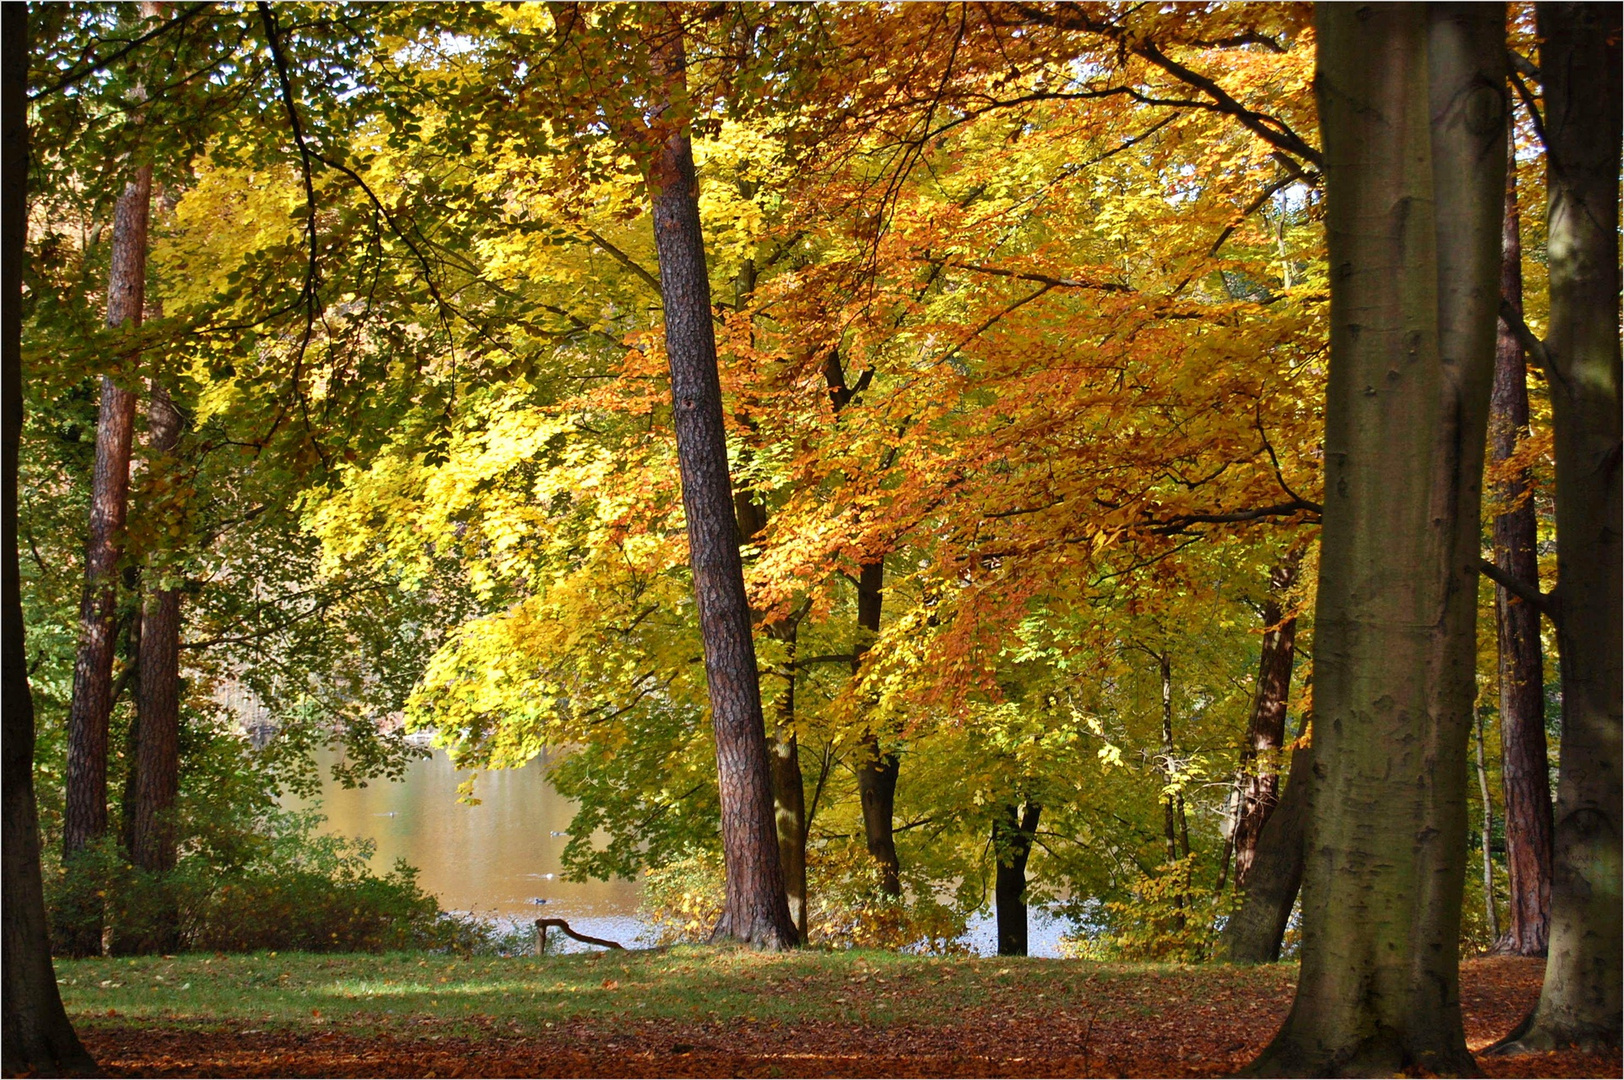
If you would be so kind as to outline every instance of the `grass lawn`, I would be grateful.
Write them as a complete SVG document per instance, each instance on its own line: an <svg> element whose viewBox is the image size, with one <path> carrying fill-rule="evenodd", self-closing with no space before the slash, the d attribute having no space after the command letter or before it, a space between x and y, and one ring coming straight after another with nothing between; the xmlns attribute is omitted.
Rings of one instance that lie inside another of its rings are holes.
<svg viewBox="0 0 1624 1080"><path fill-rule="evenodd" d="M57 970L67 1008L109 1074L278 1076L719 1075L1217 1075L1237 1068L1263 1047L1289 1007L1296 967L1105 965L1070 960L918 957L866 951L765 954L733 949L681 948L526 958L457 957L426 954L352 955L276 954L58 961ZM1538 994L1540 961L1470 960L1462 976L1469 1040L1476 1049L1510 1028ZM1617 1064L1573 1055L1483 1063L1492 1075L1618 1075Z"/></svg>

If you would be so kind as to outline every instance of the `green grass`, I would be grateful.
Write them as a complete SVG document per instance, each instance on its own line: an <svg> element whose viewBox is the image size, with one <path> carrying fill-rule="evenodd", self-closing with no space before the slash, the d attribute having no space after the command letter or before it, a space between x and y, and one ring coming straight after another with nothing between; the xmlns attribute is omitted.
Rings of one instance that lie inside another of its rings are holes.
<svg viewBox="0 0 1624 1080"><path fill-rule="evenodd" d="M501 958L412 953L378 955L274 953L57 961L58 978L69 1013L82 1022L261 1030L333 1024L351 1032L412 1030L417 1024L488 1030L494 1023L518 1034L586 1020L673 1018L698 1021L810 1022L859 1020L868 1024L946 1024L967 1010L1080 1008L1110 1000L1112 1010L1153 1011L1188 994L1206 995L1259 976L1223 966L1196 969L1169 965L1110 965L1030 958L935 958L866 951L765 954L736 949L679 948L658 951ZM1277 965L1271 977L1290 982L1295 966Z"/></svg>

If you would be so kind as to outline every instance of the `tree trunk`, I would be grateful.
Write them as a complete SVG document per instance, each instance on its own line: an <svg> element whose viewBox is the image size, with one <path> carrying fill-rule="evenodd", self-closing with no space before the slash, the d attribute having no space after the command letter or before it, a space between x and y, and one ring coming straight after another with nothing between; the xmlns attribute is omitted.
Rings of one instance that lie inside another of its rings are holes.
<svg viewBox="0 0 1624 1080"><path fill-rule="evenodd" d="M1538 611L1500 586L1495 586L1507 865L1509 878L1509 928L1493 951L1521 955L1545 955L1547 945L1551 867L1552 817L1543 696L1543 664ZM1490 422L1490 457L1497 464L1511 457L1530 422L1524 352L1515 334L1502 322L1499 328ZM1497 500L1513 508L1493 520L1494 561L1501 569L1538 588L1536 517L1527 470L1496 489ZM1501 296L1521 315L1522 308L1521 252L1515 162L1508 157L1502 244Z"/></svg>
<svg viewBox="0 0 1624 1080"><path fill-rule="evenodd" d="M145 574L146 585L137 638L136 717L132 727L134 751L128 758L131 779L126 813L130 823L129 853L134 865L153 875L164 875L174 868L177 856L177 838L174 814L179 778L179 644L181 625L179 590L164 585L157 567ZM154 383L148 406L150 447L154 452L152 469L173 471L173 453L180 437L180 417L166 390ZM124 952L170 952L178 947L178 914L171 908L152 920L151 933L124 943Z"/></svg>
<svg viewBox="0 0 1624 1080"><path fill-rule="evenodd" d="M1466 864L1468 738L1473 705L1481 476L1493 369L1505 160L1505 12L1502 5L1322 5L1315 11L1319 45L1316 84L1324 143L1331 300L1331 356L1326 405L1324 525L1316 623L1314 760L1304 884L1302 968L1291 1014L1251 1072L1278 1076L1382 1075L1424 1069L1446 1076L1476 1071L1464 1037L1458 986L1459 929Z"/></svg>
<svg viewBox="0 0 1624 1080"><path fill-rule="evenodd" d="M1491 939L1499 939L1500 933L1497 906L1494 898L1492 846L1493 810L1486 770L1483 731L1484 726L1481 712L1474 710L1474 745L1480 793L1481 811L1480 845L1483 897Z"/></svg>
<svg viewBox="0 0 1624 1080"><path fill-rule="evenodd" d="M1025 896L1027 883L1026 868L1041 811L1039 804L1027 801L1018 819L1016 805L1004 806L1002 815L994 820L992 828L992 846L996 865L995 880L995 896L997 935L997 953L1001 956L1028 956L1028 912Z"/></svg>
<svg viewBox="0 0 1624 1080"><path fill-rule="evenodd" d="M0 7L0 111L3 117L3 198L0 202L3 292L0 296L0 524L0 593L0 654L3 700L0 704L0 743L3 841L0 845L0 988L0 1050L7 1072L62 1076L94 1073L96 1065L79 1041L63 1007L54 972L43 893L34 770L35 718L28 676L18 557L18 457L22 426L21 327L27 215L26 195L29 153L26 107L28 60L28 7L20 4Z"/></svg>
<svg viewBox="0 0 1624 1080"><path fill-rule="evenodd" d="M1313 779L1313 752L1309 745L1299 745L1292 753L1284 794L1261 831L1246 887L1237 908L1224 928L1218 958L1235 963L1272 963L1279 960L1281 945L1303 876L1309 789Z"/></svg>
<svg viewBox="0 0 1624 1080"><path fill-rule="evenodd" d="M1253 864L1261 832L1279 800L1279 755L1284 742L1287 708L1294 660L1296 615L1285 616L1283 606L1285 595L1295 582L1300 554L1292 553L1271 574L1270 591L1264 603L1263 620L1265 625L1254 703L1241 756L1238 809L1233 841L1236 890L1244 890Z"/></svg>
<svg viewBox="0 0 1624 1080"><path fill-rule="evenodd" d="M1189 855L1189 838L1180 775L1175 763L1175 747L1173 733L1171 654L1164 652L1157 656L1161 686L1162 716L1161 768L1166 783L1162 799L1164 814L1164 832L1169 865ZM1181 932L1185 927L1186 894L1182 891L1174 896L1175 914L1175 928Z"/></svg>
<svg viewBox="0 0 1624 1080"><path fill-rule="evenodd" d="M881 892L890 896L901 896L899 861L894 839L894 806L900 759L895 752L882 752L877 736L871 729L860 741L858 749L859 762L856 771L867 849L879 868ZM878 633L882 616L884 565L883 558L860 567L858 586L858 639L853 652L853 676L857 676L873 635Z"/></svg>
<svg viewBox="0 0 1624 1080"><path fill-rule="evenodd" d="M801 770L795 726L797 622L791 619L783 619L767 625L766 632L786 643L788 668L785 685L775 705L773 742L771 748L775 822L787 904L801 944L808 940L808 909L806 855L808 824L806 817L804 781Z"/></svg>
<svg viewBox="0 0 1624 1080"><path fill-rule="evenodd" d="M727 883L725 909L711 937L774 949L794 947L798 937L787 906L773 808L771 775L748 604L736 534L710 298L691 145L685 124L657 125L660 141L650 173L656 249L659 263L677 445L694 587L704 648L716 746ZM656 54L656 73L666 78L665 114L686 94L682 34L678 16L671 14Z"/></svg>
<svg viewBox="0 0 1624 1080"><path fill-rule="evenodd" d="M1620 11L1615 4L1541 4L1538 9L1546 114L1550 317L1547 343L1557 473L1558 629L1563 709L1551 890L1548 961L1540 1002L1507 1049L1541 1050L1570 1044L1615 1051L1620 1046L1621 767L1621 591L1620 374L1617 183L1620 169Z"/></svg>
<svg viewBox="0 0 1624 1080"><path fill-rule="evenodd" d="M71 858L106 832L108 728L112 702L112 667L116 635L116 575L123 548L135 396L106 375L102 378L79 635L68 724L68 750L64 819L64 857ZM151 166L140 166L116 203L111 260L107 321L110 327L141 324L144 297L147 231L151 186ZM101 951L101 922L98 905L90 904L85 915L73 920L58 945L71 956L93 955Z"/></svg>

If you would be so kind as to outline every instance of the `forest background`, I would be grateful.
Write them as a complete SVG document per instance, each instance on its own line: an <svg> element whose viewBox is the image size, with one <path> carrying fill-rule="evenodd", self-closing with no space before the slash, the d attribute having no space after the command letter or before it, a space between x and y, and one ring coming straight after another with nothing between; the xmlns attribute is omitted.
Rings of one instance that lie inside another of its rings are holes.
<svg viewBox="0 0 1624 1080"><path fill-rule="evenodd" d="M720 799L678 469L643 125L663 108L691 123L733 484L792 916L809 941L940 947L993 898L1009 951L1024 951L1024 901L1046 902L1077 920L1076 949L1097 958L1208 958L1247 878L1293 751L1307 750L1329 328L1311 11L1300 4L1148 8L907 5L712 9L688 40L686 98L653 100L659 65L617 46L647 12L608 5L561 35L569 6L47 5L34 8L20 539L46 880L59 942L133 950L226 942L269 903L327 905L326 945L398 944L431 921L405 872L378 886L356 858L275 809L280 792L314 790L314 748L341 744L347 782L394 777L413 754L404 733L431 729L460 766L515 768L546 747L571 747L550 778L580 805L566 861L577 875L646 874L678 932L705 934L721 908ZM69 758L104 376L149 404L136 414L127 524L118 535L102 828L74 842ZM1480 863L1461 911L1464 944L1528 951L1509 874L1499 626L1517 602L1482 582L1472 847ZM1552 445L1546 384L1515 350L1525 416L1502 413L1484 525L1521 511L1542 573L1552 574ZM173 794L154 813L168 854L149 866L136 859L148 615L165 594L179 607ZM1546 288L1538 78L1519 71L1512 228L1525 331L1542 331ZM118 214L136 196L149 201L143 319L108 318ZM251 753L220 689L243 686L277 717L276 737ZM1553 639L1535 634L1537 725L1560 721ZM1516 56L1536 55L1532 10L1513 5L1508 40Z"/></svg>

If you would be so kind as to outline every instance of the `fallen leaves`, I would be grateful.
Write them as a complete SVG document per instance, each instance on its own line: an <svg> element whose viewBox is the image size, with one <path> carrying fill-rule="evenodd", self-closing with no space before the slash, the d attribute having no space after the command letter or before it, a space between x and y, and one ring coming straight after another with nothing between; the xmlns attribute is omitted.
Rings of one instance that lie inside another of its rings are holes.
<svg viewBox="0 0 1624 1080"><path fill-rule="evenodd" d="M78 1017L86 1042L110 1076L674 1076L1149 1076L1190 1077L1228 1074L1246 1063L1266 1044L1290 1005L1291 987L1276 968L1237 973L1234 969L1193 967L1152 970L1083 982L1089 990L1086 1008L1058 1009L1033 997L971 1005L930 1020L865 1024L852 1016L764 1025L748 1014L705 1020L647 1019L581 1014L523 1035L507 1030L474 1035L443 1020L410 1032L353 1033L296 1026L274 1031L113 1026L91 1017ZM1538 997L1543 961L1484 957L1463 964L1462 997L1469 1046L1479 1052L1515 1024ZM1488 1076L1570 1077L1619 1074L1619 1062L1572 1051L1510 1058L1480 1057L1480 1066ZM808 994L850 985L844 978L805 987ZM875 996L877 989L847 991L847 998Z"/></svg>

